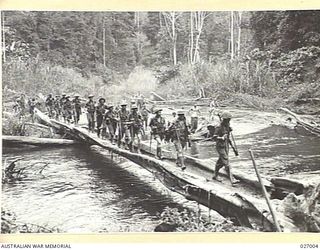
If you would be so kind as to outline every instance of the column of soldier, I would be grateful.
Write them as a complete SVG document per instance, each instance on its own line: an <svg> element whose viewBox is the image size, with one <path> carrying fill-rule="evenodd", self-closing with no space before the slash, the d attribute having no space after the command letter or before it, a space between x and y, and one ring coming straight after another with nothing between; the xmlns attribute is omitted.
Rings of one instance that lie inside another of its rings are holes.
<svg viewBox="0 0 320 250"><path fill-rule="evenodd" d="M120 148L124 138L125 149L133 151L136 147L136 153L141 153L141 140L149 126L151 130L149 135L157 142L156 157L162 160L162 148L163 142L173 142L177 155L177 165L183 170L187 169L184 163L184 150L190 142L189 138L190 132L195 132L198 125L198 115L201 113L196 105L189 111L191 118L191 126L187 126L185 111L181 110L172 113L173 116L167 124L162 114L162 109L158 109L154 107L148 111L144 102L131 101L130 106L130 112L127 108L128 104L124 101L119 105L105 104L106 101L104 97L98 98L98 102L96 103L93 95L89 95L84 107L87 115L88 127L89 132L95 133L95 129L99 138L106 139L108 129L109 138L112 144L117 143ZM218 172L223 166L229 174L230 180L232 184L237 183L233 179L229 166L229 143L234 150L236 155L238 154L229 138L230 134L232 130L230 126L231 114L225 111L220 117L221 121L220 125L216 128L213 137L216 141L216 148L219 155L215 168L213 179L218 180ZM54 117L58 119L62 116L65 122L78 124L80 118L82 104L79 94L74 95L72 102L70 96L63 94L61 98L58 94L54 99L50 93L46 101L46 106L50 117ZM153 113L154 115L148 124L149 113Z"/></svg>
<svg viewBox="0 0 320 250"><path fill-rule="evenodd" d="M105 98L101 97L95 103L93 95L89 95L84 107L86 111L88 126L88 130L93 133L97 132L98 138L107 139L107 130L110 140L114 145L117 141L118 146L120 147L124 138L125 148L132 151L136 148L137 153L141 153L141 140L143 136L148 128L148 122L149 114L153 112L154 116L150 121L149 125L151 129L151 135L157 144L157 148L156 155L158 159L162 159L162 147L163 141L173 142L177 153L177 165L185 170L183 151L189 141L189 130L186 121L185 113L181 110L177 112L177 118L170 122L166 123L165 119L161 116L162 109L153 108L152 112L146 108L145 103L131 101L130 106L130 112L127 108L128 104L124 101L115 107L112 103L106 104ZM82 110L82 101L79 94L75 94L72 100L70 96L65 94L54 96L50 93L45 102L49 117L60 120L62 118L67 123L71 123L78 124Z"/></svg>

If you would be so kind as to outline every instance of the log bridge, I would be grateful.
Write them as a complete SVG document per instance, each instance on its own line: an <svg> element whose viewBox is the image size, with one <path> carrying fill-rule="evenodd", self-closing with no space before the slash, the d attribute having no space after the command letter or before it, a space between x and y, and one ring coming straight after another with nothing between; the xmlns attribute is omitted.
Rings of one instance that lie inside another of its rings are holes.
<svg viewBox="0 0 320 250"><path fill-rule="evenodd" d="M162 183L172 191L181 194L186 198L197 202L217 212L225 217L231 218L236 224L262 231L275 231L275 226L270 213L264 201L261 191L257 189L258 185L257 178L234 171L235 178L240 179L240 185L236 187L232 187L225 177L226 173L222 173L223 181L220 182L209 180L208 176L212 176L212 172L211 168L212 160L204 160L192 158L191 156L186 156L187 171L183 171L175 165L174 158L169 150L164 150L165 160L159 160L152 156L148 143L144 142L142 146L143 154L134 153L111 144L109 140L101 140L95 134L89 133L86 129L64 123L50 118L36 108L35 113L38 120L41 124L52 127L55 133L66 135L74 141L79 142L89 147L94 145L126 158L131 161L141 166L150 172ZM304 187L303 184L288 180L275 179L273 181L263 180L267 190L278 189L282 192L286 189L286 185L291 187L290 192L303 192ZM282 231L299 231L298 228L291 219L285 216L276 205L278 202L273 204L276 208L276 214ZM72 140L66 143L72 143Z"/></svg>

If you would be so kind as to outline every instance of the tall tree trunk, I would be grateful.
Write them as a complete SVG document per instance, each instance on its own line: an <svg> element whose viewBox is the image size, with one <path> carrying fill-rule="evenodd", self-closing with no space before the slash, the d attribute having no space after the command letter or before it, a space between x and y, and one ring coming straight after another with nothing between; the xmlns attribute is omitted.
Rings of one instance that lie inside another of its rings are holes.
<svg viewBox="0 0 320 250"><path fill-rule="evenodd" d="M234 14L232 10L230 13L231 18L230 19L230 40L231 56L231 60L235 59L234 58Z"/></svg>
<svg viewBox="0 0 320 250"><path fill-rule="evenodd" d="M193 12L190 12L190 45L189 49L188 58L189 64L193 64L193 60L194 40L193 35L194 37L193 26Z"/></svg>
<svg viewBox="0 0 320 250"><path fill-rule="evenodd" d="M201 11L195 13L195 18L196 36L195 40L194 57L194 63L199 63L200 61L199 43L200 37L202 30L203 23L204 19L203 12Z"/></svg>
<svg viewBox="0 0 320 250"><path fill-rule="evenodd" d="M106 66L106 57L105 42L105 36L106 38L105 30L105 26L104 17L103 20L103 64L105 68Z"/></svg>
<svg viewBox="0 0 320 250"><path fill-rule="evenodd" d="M177 12L164 12L162 13L164 18L166 30L171 40L171 51L173 63L174 67L177 63L177 59L176 44L177 40L176 23L178 17L176 13Z"/></svg>
<svg viewBox="0 0 320 250"><path fill-rule="evenodd" d="M175 12L172 12L172 28L173 44L173 62L175 66L177 63L176 46L176 42L177 38L175 25L176 21L176 16Z"/></svg>
<svg viewBox="0 0 320 250"><path fill-rule="evenodd" d="M238 18L239 16L238 23L238 42L237 46L238 44L237 53L238 57L240 57L241 41L241 29L242 13L240 12L238 12Z"/></svg>
<svg viewBox="0 0 320 250"><path fill-rule="evenodd" d="M5 24L4 17L5 19L4 12L2 11L0 11L0 19L1 25L0 25L2 33L1 31L1 37L2 39L1 44L3 53L2 54L3 58L3 62L6 62L6 50L5 35L5 31L4 26L5 28L4 22Z"/></svg>
<svg viewBox="0 0 320 250"><path fill-rule="evenodd" d="M159 25L161 29L163 25L162 24L162 16L160 11L159 14Z"/></svg>

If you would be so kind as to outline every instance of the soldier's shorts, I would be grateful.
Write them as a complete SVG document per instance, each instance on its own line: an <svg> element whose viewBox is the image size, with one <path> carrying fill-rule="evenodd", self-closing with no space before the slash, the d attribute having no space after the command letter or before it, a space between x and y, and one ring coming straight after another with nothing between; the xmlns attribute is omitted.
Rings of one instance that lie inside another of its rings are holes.
<svg viewBox="0 0 320 250"><path fill-rule="evenodd" d="M115 124L110 123L110 124L107 125L109 133L112 137L113 135L114 137L116 128Z"/></svg>
<svg viewBox="0 0 320 250"><path fill-rule="evenodd" d="M102 128L103 118L103 116L99 115L96 116L97 123L97 127L98 129Z"/></svg>
<svg viewBox="0 0 320 250"><path fill-rule="evenodd" d="M87 117L89 128L90 130L92 128L93 130L94 126L94 113L89 113L88 111L87 116Z"/></svg>
<svg viewBox="0 0 320 250"><path fill-rule="evenodd" d="M130 137L130 131L127 125L122 124L122 127L120 137L122 139L124 135L125 137L125 139L129 139Z"/></svg>
<svg viewBox="0 0 320 250"><path fill-rule="evenodd" d="M157 143L157 146L158 148L162 146L162 140L163 138L158 134L156 134L153 136Z"/></svg>
<svg viewBox="0 0 320 250"><path fill-rule="evenodd" d="M177 155L178 157L182 157L183 155L183 149L185 148L186 144L187 143L183 140L178 140L177 139L173 140L173 141Z"/></svg>
<svg viewBox="0 0 320 250"><path fill-rule="evenodd" d="M219 155L218 161L216 163L216 167L219 169L223 167L225 167L227 172L229 169L229 158L227 150L225 147L216 147L216 149Z"/></svg>

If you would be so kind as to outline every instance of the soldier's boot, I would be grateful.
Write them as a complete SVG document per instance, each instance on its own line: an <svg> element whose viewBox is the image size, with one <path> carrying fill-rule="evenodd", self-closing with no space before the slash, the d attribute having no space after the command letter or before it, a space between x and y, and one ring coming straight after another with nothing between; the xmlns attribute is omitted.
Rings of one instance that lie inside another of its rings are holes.
<svg viewBox="0 0 320 250"><path fill-rule="evenodd" d="M141 154L141 145L142 144L138 143L137 148L137 153L140 154Z"/></svg>
<svg viewBox="0 0 320 250"><path fill-rule="evenodd" d="M225 169L229 178L231 185L233 186L238 183L241 181L235 179L232 174L230 170L230 167L229 166L225 166Z"/></svg>
<svg viewBox="0 0 320 250"><path fill-rule="evenodd" d="M222 181L218 178L218 174L220 167L216 164L214 172L214 175L212 179L215 180L220 181L220 182Z"/></svg>
<svg viewBox="0 0 320 250"><path fill-rule="evenodd" d="M162 156L162 151L161 147L157 147L157 158L161 160L163 159Z"/></svg>
<svg viewBox="0 0 320 250"><path fill-rule="evenodd" d="M100 134L101 130L99 127L97 130L97 135L100 139Z"/></svg>
<svg viewBox="0 0 320 250"><path fill-rule="evenodd" d="M118 136L117 140L117 144L120 149L121 147L121 136Z"/></svg>
<svg viewBox="0 0 320 250"><path fill-rule="evenodd" d="M135 151L133 150L134 148L132 140L129 144L129 148L130 152L131 152Z"/></svg>
<svg viewBox="0 0 320 250"><path fill-rule="evenodd" d="M128 150L130 149L129 144L129 138L126 138L125 141L125 149Z"/></svg>
<svg viewBox="0 0 320 250"><path fill-rule="evenodd" d="M110 137L110 141L113 146L115 144L114 140L114 136L112 134Z"/></svg>
<svg viewBox="0 0 320 250"><path fill-rule="evenodd" d="M184 163L184 157L183 156L179 156L178 159L178 160L180 163L179 165L183 171L184 169L185 171L186 167Z"/></svg>

